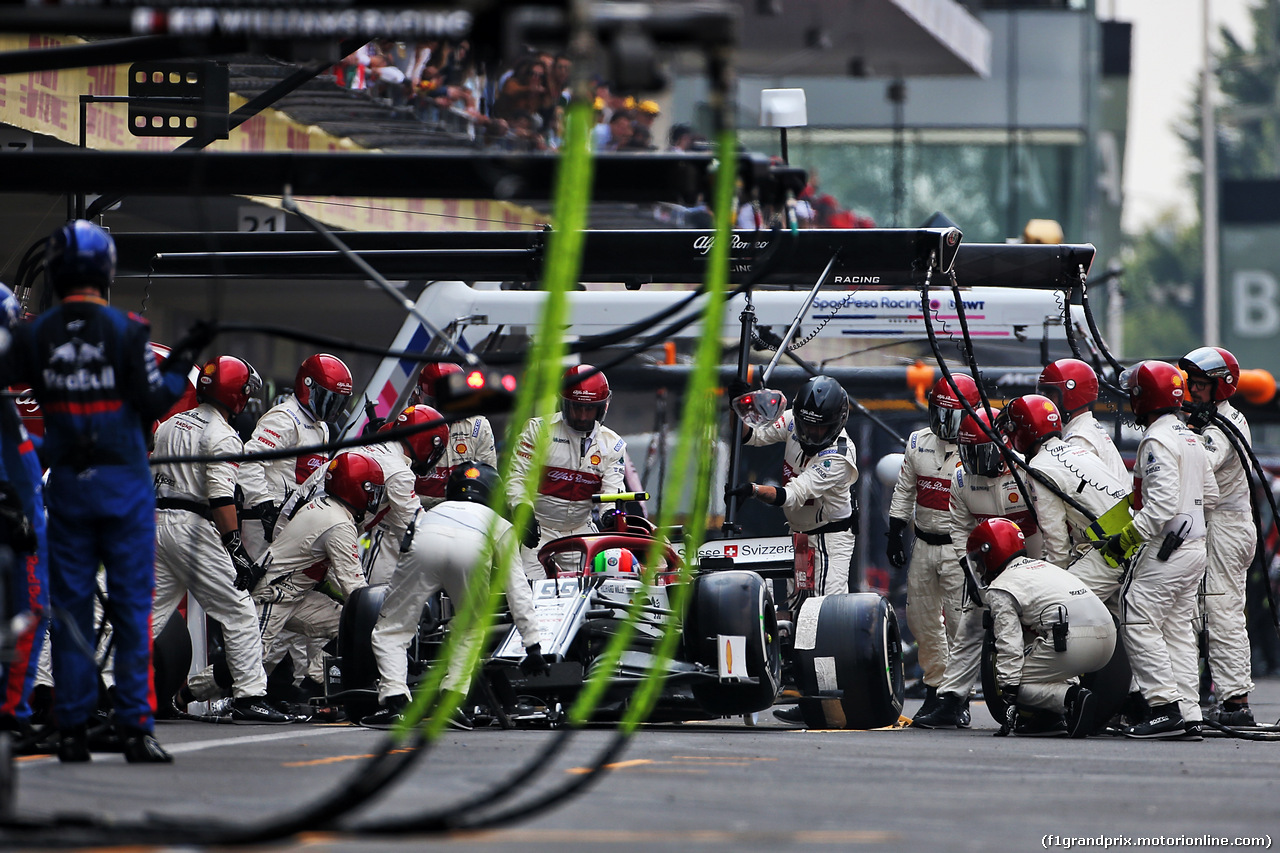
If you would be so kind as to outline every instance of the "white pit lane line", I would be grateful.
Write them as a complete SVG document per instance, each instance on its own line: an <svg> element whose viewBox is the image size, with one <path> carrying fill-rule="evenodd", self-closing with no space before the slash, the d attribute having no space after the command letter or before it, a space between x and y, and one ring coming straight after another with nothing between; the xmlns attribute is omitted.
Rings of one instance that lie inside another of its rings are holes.
<svg viewBox="0 0 1280 853"><path fill-rule="evenodd" d="M348 733L357 730L349 726L337 726L332 728L308 726L293 731L277 732L173 744L161 743L165 750L174 756L224 747L320 736L342 732ZM14 761L14 766L20 769L50 763L57 763L57 756L51 756ZM94 763L126 763L123 754L94 752L93 757Z"/></svg>

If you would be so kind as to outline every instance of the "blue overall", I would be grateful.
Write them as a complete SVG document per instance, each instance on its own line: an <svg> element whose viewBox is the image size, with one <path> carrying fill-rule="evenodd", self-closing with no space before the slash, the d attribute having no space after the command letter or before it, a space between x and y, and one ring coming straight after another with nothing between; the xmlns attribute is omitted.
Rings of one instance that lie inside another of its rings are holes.
<svg viewBox="0 0 1280 853"><path fill-rule="evenodd" d="M98 565L106 569L109 617L114 631L116 725L143 732L153 731L155 700L152 678L150 617L154 587L155 503L146 443L151 421L165 412L186 388L189 364L171 359L158 368L149 344L149 327L141 318L119 312L94 296L72 295L27 325L14 328L14 345L2 371L8 384L28 383L41 408L45 431L42 456L50 471L47 487L49 560L52 604L55 610L51 634L56 718L61 730L87 723L98 702L98 679L91 651L94 644L93 603Z"/></svg>

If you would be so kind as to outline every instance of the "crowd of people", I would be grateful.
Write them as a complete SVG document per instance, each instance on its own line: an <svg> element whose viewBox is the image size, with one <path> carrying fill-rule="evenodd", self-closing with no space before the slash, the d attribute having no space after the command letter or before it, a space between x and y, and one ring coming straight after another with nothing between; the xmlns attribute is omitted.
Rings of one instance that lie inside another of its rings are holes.
<svg viewBox="0 0 1280 853"><path fill-rule="evenodd" d="M4 384L30 386L45 419L39 460L10 399L0 407L0 557L10 557L8 606L28 618L6 672L0 727L27 733L48 618L57 756L64 762L87 762L100 700L95 595L101 585L110 627L110 726L128 762L172 761L155 736L151 646L186 595L219 623L226 656L157 702L177 714L192 702L224 700L231 719L253 723L290 723L293 709L268 693L268 676L289 654L296 682L320 681L323 646L337 636L343 602L364 586L386 585L371 644L378 671L379 710L362 721L375 728L400 721L411 699L405 658L427 600L441 589L456 603L506 555L506 598L526 652L519 666L528 675L547 671L528 581L546 576L537 549L553 539L594 531L592 496L628 487L625 439L603 424L613 395L604 373L584 364L565 372L560 412L532 419L518 435L511 477L499 481L493 428L482 415L445 422L435 405L461 367L439 362L423 366L406 407L367 424L368 444L328 454L333 423L352 399L352 373L337 356L319 353L302 361L292 391L257 419L245 441L233 425L262 387L254 367L232 354L198 360L214 339L214 327L198 323L162 362L153 353L145 322L107 305L116 252L107 232L83 219L60 228L46 245L46 273L59 304L25 323L13 294L0 285ZM1127 653L1133 688L1119 721L1129 738L1199 740L1204 715L1223 725L1252 726L1249 640L1244 625L1244 587L1256 540L1242 450L1250 444L1249 425L1231 404L1240 368L1228 351L1204 346L1173 364L1144 361L1119 377L1143 434L1131 476L1092 409L1100 386L1088 363L1064 358L1043 368L1037 392L992 409L971 376L944 376L929 394L929 426L911 433L890 506L887 560L907 572L907 620L918 644L926 700L911 725L921 728L967 728L988 625L992 630L1003 734L1088 736L1108 724L1081 677L1109 665L1118 646ZM838 381L820 374L807 381L780 418L744 429L744 445L784 444L780 484L729 484L726 501L753 499L781 509L795 539L798 590L819 596L848 592L854 544L857 450L845 430L851 401ZM1202 630L1218 701L1200 706L1197 635ZM545 475L528 482L538 435L551 434ZM449 661L444 687L466 693L465 671ZM779 720L802 724L797 709L780 709Z"/></svg>

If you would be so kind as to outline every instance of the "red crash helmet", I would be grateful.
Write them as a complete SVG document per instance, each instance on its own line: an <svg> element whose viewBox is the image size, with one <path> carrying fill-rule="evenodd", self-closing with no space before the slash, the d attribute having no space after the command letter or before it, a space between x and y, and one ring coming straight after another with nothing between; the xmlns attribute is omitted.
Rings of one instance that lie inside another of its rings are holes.
<svg viewBox="0 0 1280 853"><path fill-rule="evenodd" d="M328 464L324 477L325 492L345 504L354 513L357 524L361 521L366 512L374 512L382 502L385 494L384 474L378 463L369 457L356 452L347 452L339 455Z"/></svg>
<svg viewBox="0 0 1280 853"><path fill-rule="evenodd" d="M562 388L562 412L564 421L569 428L579 432L590 432L598 422L603 422L611 395L608 382L604 374L589 365L581 364L569 368L565 373Z"/></svg>
<svg viewBox="0 0 1280 853"><path fill-rule="evenodd" d="M970 534L966 544L967 559L972 570L989 582L1002 572L1013 558L1026 555L1025 535L1016 523L1002 516L981 521Z"/></svg>
<svg viewBox="0 0 1280 853"><path fill-rule="evenodd" d="M435 407L440 396L440 382L449 375L464 372L460 365L452 363L428 363L422 367L417 380L417 402L429 406Z"/></svg>
<svg viewBox="0 0 1280 853"><path fill-rule="evenodd" d="M413 462L411 468L416 475L423 476L431 471L443 455L448 445L448 428L439 412L431 407L423 405L415 405L407 408L394 420L384 425L380 431L419 427L418 431L400 438ZM422 428L428 423L435 423L430 427Z"/></svg>
<svg viewBox="0 0 1280 853"><path fill-rule="evenodd" d="M312 355L302 362L295 379L294 393L300 404L319 421L333 421L353 394L352 374L343 361L335 356L324 353Z"/></svg>
<svg viewBox="0 0 1280 853"><path fill-rule="evenodd" d="M996 477L1005 470L1005 463L999 446L987 432L996 433L992 419L985 410L978 410L976 419L972 416L966 414L959 429L957 440L959 456L965 471L973 475ZM992 416L1000 415L1000 409L992 409Z"/></svg>
<svg viewBox="0 0 1280 853"><path fill-rule="evenodd" d="M1235 394L1238 388L1240 370L1238 361L1232 353L1225 349L1217 347L1201 347L1190 352L1179 360L1178 366L1188 373L1189 378L1199 378L1213 380L1214 388L1213 401L1223 401Z"/></svg>
<svg viewBox="0 0 1280 853"><path fill-rule="evenodd" d="M242 413L250 398L257 394L262 386L260 377L249 363L237 357L223 355L210 360L202 367L197 382L197 399L201 402L211 401L223 405L233 416Z"/></svg>
<svg viewBox="0 0 1280 853"><path fill-rule="evenodd" d="M1047 397L1036 393L1017 398L1010 402L1004 413L1010 426L1010 435L1014 448L1019 452L1025 454L1035 445L1051 436L1062 436L1062 419L1055 404Z"/></svg>
<svg viewBox="0 0 1280 853"><path fill-rule="evenodd" d="M1130 408L1134 415L1141 416L1179 410L1183 402L1188 400L1183 377L1180 371L1172 365L1164 362L1149 360L1123 372L1120 378L1121 387L1128 391Z"/></svg>
<svg viewBox="0 0 1280 853"><path fill-rule="evenodd" d="M940 439L953 443L957 440L959 430L965 411L963 406L947 379L943 377L936 382L929 395L929 407L930 429ZM975 381L967 375L959 374L951 376L962 397L968 401L971 407L976 407L980 401L980 395Z"/></svg>
<svg viewBox="0 0 1280 853"><path fill-rule="evenodd" d="M1047 397L1055 403L1063 417L1064 423L1070 420L1073 415L1093 404L1098 399L1099 387L1097 376L1092 367L1082 360L1071 358L1064 358L1053 362L1043 368L1038 381L1037 393Z"/></svg>

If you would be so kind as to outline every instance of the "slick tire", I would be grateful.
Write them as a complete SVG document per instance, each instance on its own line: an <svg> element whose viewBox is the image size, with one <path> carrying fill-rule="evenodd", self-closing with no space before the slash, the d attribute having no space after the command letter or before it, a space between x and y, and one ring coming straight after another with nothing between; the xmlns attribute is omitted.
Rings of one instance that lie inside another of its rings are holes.
<svg viewBox="0 0 1280 853"><path fill-rule="evenodd" d="M887 600L874 592L815 597L805 602L796 621L795 656L801 699L799 705L808 728L869 729L895 724L901 715L904 695L902 645L895 613ZM840 698L821 698L818 693L840 691Z"/></svg>
<svg viewBox="0 0 1280 853"><path fill-rule="evenodd" d="M775 608L769 584L756 573L747 571L724 571L695 577L682 637L687 659L717 669L719 662L718 636L746 636L746 673L757 683L736 683L712 681L697 681L692 686L693 695L702 708L713 715L738 716L763 710L772 706L781 688L781 653Z"/></svg>
<svg viewBox="0 0 1280 853"><path fill-rule="evenodd" d="M984 628L984 636L980 668L981 680L983 692L984 703L992 717L997 722L1005 720L1006 716L1007 705L1000 697L995 674L995 639L993 627Z"/></svg>
<svg viewBox="0 0 1280 853"><path fill-rule="evenodd" d="M343 691L355 689L376 689L378 670L371 644L371 636L379 615L388 587L385 583L356 589L351 595L344 606L340 617L338 641L339 656L341 661L341 686ZM378 707L375 699L370 705L358 708L348 707L348 718L359 719L356 712L374 713Z"/></svg>
<svg viewBox="0 0 1280 853"><path fill-rule="evenodd" d="M1101 731L1112 718L1118 713L1130 690L1132 674L1125 646L1118 635L1114 651L1109 663L1100 670L1082 676L1080 685L1094 693L1096 705L1095 717L1096 723L1094 733ZM1120 629L1117 623L1117 636Z"/></svg>
<svg viewBox="0 0 1280 853"><path fill-rule="evenodd" d="M175 610L167 623L153 642L153 664L155 693L162 712L169 707L169 698L174 696L186 681L191 666L193 650L186 620Z"/></svg>

